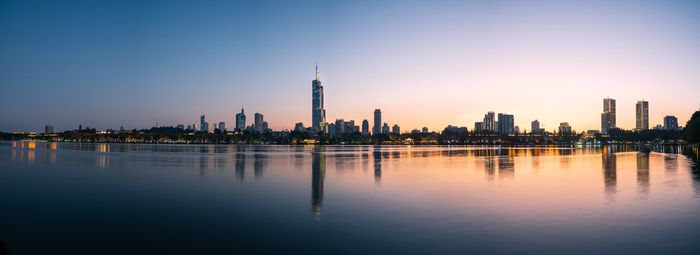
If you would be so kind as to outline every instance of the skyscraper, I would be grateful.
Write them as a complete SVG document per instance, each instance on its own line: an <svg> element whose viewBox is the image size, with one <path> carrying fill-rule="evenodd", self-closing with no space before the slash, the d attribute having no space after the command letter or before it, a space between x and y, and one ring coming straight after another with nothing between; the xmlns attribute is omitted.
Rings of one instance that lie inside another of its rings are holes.
<svg viewBox="0 0 700 255"><path fill-rule="evenodd" d="M495 131L496 127L495 120L495 113L491 111L485 115L483 122L484 122L484 130L487 131Z"/></svg>
<svg viewBox="0 0 700 255"><path fill-rule="evenodd" d="M245 130L246 124L246 117L244 113L244 109L242 108L240 113L236 114L236 125L235 127L236 131L241 131Z"/></svg>
<svg viewBox="0 0 700 255"><path fill-rule="evenodd" d="M381 129L382 122L381 111L380 109L375 109L374 114L374 123L372 133L373 135L380 134L382 130Z"/></svg>
<svg viewBox="0 0 700 255"><path fill-rule="evenodd" d="M400 128L398 124L394 124L392 127L392 134L396 135L400 135Z"/></svg>
<svg viewBox="0 0 700 255"><path fill-rule="evenodd" d="M55 133L54 132L54 127L50 125L45 125L45 129L44 133L49 134Z"/></svg>
<svg viewBox="0 0 700 255"><path fill-rule="evenodd" d="M390 129L388 124L386 123L384 123L381 129L381 133L387 135L385 134L389 134Z"/></svg>
<svg viewBox="0 0 700 255"><path fill-rule="evenodd" d="M649 107L648 102L644 100L641 100L636 103L636 129L639 130L648 130L649 128Z"/></svg>
<svg viewBox="0 0 700 255"><path fill-rule="evenodd" d="M323 131L323 125L325 125L326 117L326 113L324 107L324 97L323 88L322 84L320 80L320 73L316 65L315 79L312 82L312 124L311 129L317 132Z"/></svg>
<svg viewBox="0 0 700 255"><path fill-rule="evenodd" d="M601 130L603 133L607 133L609 129L616 128L616 103L615 99L609 98L605 98L603 102L603 112L601 115Z"/></svg>
<svg viewBox="0 0 700 255"><path fill-rule="evenodd" d="M206 133L208 132L208 124L205 120L205 116L204 114L200 116L200 131Z"/></svg>
<svg viewBox="0 0 700 255"><path fill-rule="evenodd" d="M226 130L225 126L225 122L219 122L218 125L218 129L222 132L224 132Z"/></svg>
<svg viewBox="0 0 700 255"><path fill-rule="evenodd" d="M669 115L664 117L664 129L669 130L678 130L679 128L677 118L674 116Z"/></svg>
<svg viewBox="0 0 700 255"><path fill-rule="evenodd" d="M561 122L558 129L559 129L559 133L560 135L565 134L570 134L572 133L572 129L568 122Z"/></svg>
<svg viewBox="0 0 700 255"><path fill-rule="evenodd" d="M367 119L363 120L362 125L362 134L364 135L368 135L369 133L369 124L367 120L365 120Z"/></svg>
<svg viewBox="0 0 700 255"><path fill-rule="evenodd" d="M498 132L502 133L503 134L511 134L515 133L514 130L514 116L510 114L506 114L500 113L498 115Z"/></svg>
<svg viewBox="0 0 700 255"><path fill-rule="evenodd" d="M264 122L263 115L259 113L255 113L254 118L254 131L260 133L264 132L264 125L263 127Z"/></svg>
<svg viewBox="0 0 700 255"><path fill-rule="evenodd" d="M535 120L531 122L531 133L540 133L540 124L538 120Z"/></svg>
<svg viewBox="0 0 700 255"><path fill-rule="evenodd" d="M346 128L344 119L336 119L335 124L335 130L337 135L341 135L345 133L346 133Z"/></svg>
<svg viewBox="0 0 700 255"><path fill-rule="evenodd" d="M474 132L479 133L483 131L484 129L484 123L482 122L475 122L474 125Z"/></svg>

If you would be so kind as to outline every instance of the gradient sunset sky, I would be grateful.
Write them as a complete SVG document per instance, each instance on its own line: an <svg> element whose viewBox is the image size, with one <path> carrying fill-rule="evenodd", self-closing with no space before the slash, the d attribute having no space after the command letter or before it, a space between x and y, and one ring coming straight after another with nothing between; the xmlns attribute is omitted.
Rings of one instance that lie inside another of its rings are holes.
<svg viewBox="0 0 700 255"><path fill-rule="evenodd" d="M124 127L128 129L152 127L158 118L160 125L197 124L203 112L210 123L224 121L232 128L235 115L243 105L250 121L254 112L262 113L272 129L291 129L299 120L309 127L311 120L311 84L316 60L324 83L328 122L338 118L371 121L374 108L383 109L383 120L391 125L398 123L404 131L425 126L437 131L449 124L470 128L488 111L515 114L515 124L529 130L531 120L538 119L550 131L561 122L569 122L575 130L599 129L603 97L616 98L618 127L634 129L634 103L641 98L649 101L651 126L662 123L663 115L677 115L682 126L700 106L700 1L239 1L0 1L0 82L3 97L0 101L0 131L41 130L46 123L59 130L75 129L80 124L100 129Z"/></svg>

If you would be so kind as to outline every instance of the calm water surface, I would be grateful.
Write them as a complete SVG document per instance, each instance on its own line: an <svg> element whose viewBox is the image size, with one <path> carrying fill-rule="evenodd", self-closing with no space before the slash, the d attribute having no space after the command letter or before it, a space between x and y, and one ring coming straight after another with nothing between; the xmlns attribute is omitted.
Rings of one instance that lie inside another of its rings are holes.
<svg viewBox="0 0 700 255"><path fill-rule="evenodd" d="M28 142L0 142L0 243L9 254L117 254L140 253L197 254L302 253L311 254L463 254L468 253L515 254L700 254L700 179L697 168L688 158L677 154L624 152L610 148L520 148L328 146L324 147L177 145L72 144Z"/></svg>

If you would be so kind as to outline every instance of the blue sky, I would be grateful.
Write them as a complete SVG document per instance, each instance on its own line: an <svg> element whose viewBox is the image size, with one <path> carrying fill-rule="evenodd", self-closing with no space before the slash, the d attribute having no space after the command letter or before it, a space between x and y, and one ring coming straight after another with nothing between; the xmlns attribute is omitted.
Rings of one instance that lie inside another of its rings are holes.
<svg viewBox="0 0 700 255"><path fill-rule="evenodd" d="M0 1L0 83L4 96L0 103L0 131L41 130L45 124L55 125L56 130L73 129L80 125L100 128L148 128L158 122L169 125L198 123L198 115L206 113L210 122L226 121L229 127L242 104L248 113L261 112L274 129L292 128L295 121L310 125L311 81L316 60L326 89L326 105L329 121L339 118L370 121L374 108L382 108L386 122L400 124L404 130L426 126L437 130L449 124L472 127L488 111L514 113L517 125L528 128L530 120L539 119L549 130L566 120L577 130L598 128L603 97L610 96L618 99L618 124L625 129L634 127L634 102L642 98L650 101L651 125L660 123L664 115L677 115L683 124L700 105L700 78L697 71L700 64L700 1L687 1L278 1Z"/></svg>

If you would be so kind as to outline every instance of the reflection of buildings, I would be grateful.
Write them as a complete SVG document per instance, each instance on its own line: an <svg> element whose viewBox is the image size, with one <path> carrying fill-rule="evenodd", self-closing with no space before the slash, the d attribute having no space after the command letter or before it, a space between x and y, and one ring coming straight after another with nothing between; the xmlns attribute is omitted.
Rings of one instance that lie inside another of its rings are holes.
<svg viewBox="0 0 700 255"><path fill-rule="evenodd" d="M267 156L264 154L260 153L256 153L255 155L254 153L254 173L255 179L259 179L262 178Z"/></svg>
<svg viewBox="0 0 700 255"><path fill-rule="evenodd" d="M374 170L375 184L377 184L381 182L382 167L381 159L382 155L380 147L375 147L373 153L374 166Z"/></svg>
<svg viewBox="0 0 700 255"><path fill-rule="evenodd" d="M649 153L637 153L637 182L639 195L643 198L647 197L649 193L650 182L649 171Z"/></svg>
<svg viewBox="0 0 700 255"><path fill-rule="evenodd" d="M245 154L239 153L237 153L235 157L236 157L235 162L235 171L236 179L243 181L243 180L245 176Z"/></svg>
<svg viewBox="0 0 700 255"><path fill-rule="evenodd" d="M609 151L607 146L603 147L602 162L603 173L604 179L604 184L605 186L604 191L608 200L613 202L615 197L616 192L617 180L616 172L617 168L616 162L617 163L615 154Z"/></svg>
<svg viewBox="0 0 700 255"><path fill-rule="evenodd" d="M512 179L514 175L514 158L509 156L502 156L498 158L498 163L499 179L504 178Z"/></svg>
<svg viewBox="0 0 700 255"><path fill-rule="evenodd" d="M486 176L488 180L493 180L495 177L495 163L494 158L495 157L490 156L486 157L484 165Z"/></svg>
<svg viewBox="0 0 700 255"><path fill-rule="evenodd" d="M323 186L324 186L326 155L321 152L312 152L312 210L314 214L314 220L320 220L320 215L323 197Z"/></svg>

